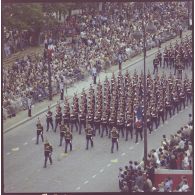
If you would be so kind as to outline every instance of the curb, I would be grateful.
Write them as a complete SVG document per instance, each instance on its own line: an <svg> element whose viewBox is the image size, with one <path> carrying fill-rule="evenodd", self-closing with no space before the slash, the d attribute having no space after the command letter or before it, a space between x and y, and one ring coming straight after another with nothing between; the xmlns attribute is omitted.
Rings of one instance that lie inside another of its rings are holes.
<svg viewBox="0 0 195 195"><path fill-rule="evenodd" d="M21 125L35 118L39 115L47 111L47 108L44 109L38 112L33 116L29 118L27 118L19 122L4 130L3 133L4 134ZM131 63L123 68L122 67L122 71L125 70L130 67L133 66L139 62L143 60L143 56L140 56L140 58L136 60L132 63ZM154 47L154 51L147 55L146 54L146 58L151 56L152 55L153 55L158 52L158 49L155 49ZM49 107L52 108L56 106L57 104L58 103L55 103ZM165 47L166 43L165 44L165 45L161 47L161 49ZM115 72L119 72L118 68ZM79 96L82 93L78 93ZM187 36L191 36L189 35L187 34ZM88 87L86 90L89 89ZM72 97L67 98L69 99Z"/></svg>

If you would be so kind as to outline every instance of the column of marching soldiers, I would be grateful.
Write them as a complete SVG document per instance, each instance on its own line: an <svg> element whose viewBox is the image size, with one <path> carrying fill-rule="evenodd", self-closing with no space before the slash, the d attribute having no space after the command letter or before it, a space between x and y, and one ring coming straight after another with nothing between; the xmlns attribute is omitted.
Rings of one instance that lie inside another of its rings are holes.
<svg viewBox="0 0 195 195"><path fill-rule="evenodd" d="M185 39L181 39L181 40L180 44L177 39L174 46L171 42L168 48L167 45L164 50L163 55L159 50L157 54L156 53L155 58L153 61L154 70L153 68L153 74L158 71L159 66L163 68L167 68L174 69L174 74L175 76L177 72L177 76L182 79L182 72L185 68L192 67L193 58L192 47L192 37L187 37L186 35Z"/></svg>
<svg viewBox="0 0 195 195"><path fill-rule="evenodd" d="M143 107L144 97L144 87L143 89L144 77L142 72L139 76L135 69L133 76L130 75L128 71L123 75L120 70L117 76L113 73L110 81L107 76L102 84L99 80L95 90L91 84L87 94L84 89L81 94L80 101L76 94L74 94L71 109L67 98L65 97L63 113L60 104L56 105L55 122L55 126L54 128L52 113L49 107L46 115L47 131L48 131L50 125L55 133L59 126L60 132L60 142L59 146L62 146L62 141L65 140L65 153L67 153L68 144L70 147L70 152L72 149L72 135L74 128L80 135L85 129L86 139L86 149L88 150L89 141L91 143L91 147L93 147L93 137L99 134L101 138L105 135L112 139L111 152L112 154L115 144L118 151L118 142L120 135L128 141L129 134L132 141L134 134L135 136L135 143L138 143L138 136L142 141L143 137L143 122L135 118L137 113L141 108L142 116L144 117ZM184 80L180 77L175 77L170 71L170 75L162 74L162 76L157 75L154 79L148 70L146 81L146 127L150 134L159 127L160 123L164 123L168 118L169 115L170 119L176 112L178 112L187 105L192 102L192 79L188 79L186 74ZM182 64L183 59L182 57L183 49L189 47L190 43L188 39L175 48L176 52L174 63ZM46 167L47 161L49 159L52 165L52 160L51 156L52 152L52 147L47 140L44 145L45 151L45 160L44 167ZM37 127L37 145L39 141L39 135L43 140L43 126L38 118ZM166 62L167 58L167 49L165 49L164 58L164 64L168 63L171 67L172 62ZM186 69L188 67L190 62L188 63L183 63Z"/></svg>

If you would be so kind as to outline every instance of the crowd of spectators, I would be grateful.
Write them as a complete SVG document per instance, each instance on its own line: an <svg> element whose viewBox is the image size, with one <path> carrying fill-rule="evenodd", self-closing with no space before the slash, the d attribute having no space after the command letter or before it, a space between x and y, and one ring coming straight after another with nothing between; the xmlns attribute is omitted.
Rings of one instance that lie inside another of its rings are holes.
<svg viewBox="0 0 195 195"><path fill-rule="evenodd" d="M163 192L169 192L176 191L183 192L190 191L192 186L189 186L186 176L182 176L181 181L177 186L176 189L173 189L174 180L169 176L164 180L157 186L154 186L155 182L154 183L155 175L155 169L160 168L160 169L185 170L193 170L193 149L192 145L193 137L193 121L190 121L188 124L180 128L175 135L171 135L169 141L164 134L163 139L161 143L161 147L157 150L153 149L149 152L147 161L146 170L144 170L144 161L138 163L136 160L135 162L129 161L129 166L125 166L124 169L119 168L119 187L122 192L127 192L131 191L136 192L150 192L154 191Z"/></svg>
<svg viewBox="0 0 195 195"><path fill-rule="evenodd" d="M31 46L33 46L35 45L34 40L35 35L36 37L36 33L33 32L35 31L29 30L21 30L15 29L9 30L5 27L4 26L3 37L3 53L5 58L8 57L10 57L13 53L17 53L18 51L22 51Z"/></svg>
<svg viewBox="0 0 195 195"><path fill-rule="evenodd" d="M112 3L106 2L104 6L104 10L100 11L93 8L84 10L82 14L71 16L57 29L46 33L42 32L41 35L45 45L53 45L53 52L51 65L52 69L52 90L54 95L59 92L59 83L62 79L68 85L78 80L84 79L90 73L91 69L95 66L98 72L105 70L112 65L118 64L120 59L122 62L142 52L143 46L143 39L136 40L133 35L137 28L141 28L141 16L140 8L134 3ZM48 94L48 66L45 62L44 55L40 55L33 59L31 56L24 57L24 59L18 59L10 68L4 67L3 72L3 99L4 119L8 116L14 116L19 110L26 109L27 97L31 96L34 102L42 101ZM147 49L157 46L159 46L159 41L163 42L175 37L178 33L178 25L182 25L185 29L187 24L185 20L187 13L186 3L169 2L163 2L159 3L152 3L146 4L145 11L145 17L146 23L151 20L157 28L156 34L146 33L146 45ZM32 37L32 33L26 31L20 32L16 29L11 32L7 32L6 39L4 43L4 50L8 56L19 48L24 49L27 45L31 44Z"/></svg>

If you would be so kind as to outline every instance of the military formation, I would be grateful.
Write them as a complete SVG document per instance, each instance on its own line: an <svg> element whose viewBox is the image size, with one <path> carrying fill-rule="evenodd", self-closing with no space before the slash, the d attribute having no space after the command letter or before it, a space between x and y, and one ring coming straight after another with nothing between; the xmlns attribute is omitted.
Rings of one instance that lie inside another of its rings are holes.
<svg viewBox="0 0 195 195"><path fill-rule="evenodd" d="M145 118L147 130L150 134L169 118L180 111L192 101L192 79L188 79L186 74L184 79L171 73L167 76L164 72L160 77L157 73L155 77L148 71L146 78L146 94L144 94L144 76L142 72L139 76L135 70L132 76L128 71L123 75L120 69L117 76L113 73L110 80L106 77L103 82L98 82L95 89L91 84L87 93L84 88L79 98L75 93L72 100L72 105L69 104L69 100L65 97L63 108L63 110L58 102L55 115L54 117L49 107L46 116L47 130L48 132L50 125L54 132L60 132L60 141L59 146L62 146L64 139L65 143L64 151L67 153L68 145L70 146L70 151L72 151L72 146L73 132L77 132L81 134L85 133L86 137L86 151L89 147L89 142L92 148L94 145L94 136L99 135L102 139L105 135L110 139L111 137L111 153L113 153L114 145L116 145L116 149L119 150L119 138L127 141L135 139L134 142L139 143L139 136L142 141L143 139L143 129L144 125L143 120ZM183 58L186 55L192 55L191 50L190 39L185 39L179 46L176 42L175 50L177 54L175 55L174 60L166 53L172 53L171 46L170 49L166 48L163 57L158 53L157 55L159 64L163 66L178 67L177 60L186 67L190 66L191 61L185 62L184 64ZM43 142L43 129L39 119L37 125L37 144L40 134ZM52 164L52 160L47 148L47 152L45 151L45 168L48 157ZM146 117L144 117L144 95L146 98ZM55 129L53 123L53 118L55 121ZM167 60L167 55L169 56Z"/></svg>
<svg viewBox="0 0 195 195"><path fill-rule="evenodd" d="M177 40L173 46L171 42L170 45L165 47L165 48L162 54L160 50L159 50L155 57L153 61L153 65L154 69L153 70L153 74L157 73L159 67L165 68L169 68L174 70L174 75L182 79L182 70L186 69L187 68L192 68L193 57L192 46L192 38L190 38L186 36L183 40L182 38L180 43L179 44Z"/></svg>

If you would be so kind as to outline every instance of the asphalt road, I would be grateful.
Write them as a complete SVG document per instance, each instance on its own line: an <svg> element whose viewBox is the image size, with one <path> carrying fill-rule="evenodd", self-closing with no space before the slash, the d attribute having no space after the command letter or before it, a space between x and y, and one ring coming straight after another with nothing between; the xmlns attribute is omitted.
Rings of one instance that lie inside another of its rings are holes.
<svg viewBox="0 0 195 195"><path fill-rule="evenodd" d="M122 138L119 139L119 151L114 151L113 155L110 153L111 145L111 140L107 137L101 138L98 134L94 139L94 148L90 148L87 152L85 149L86 142L84 132L80 135L74 131L73 134L73 151L65 156L64 151L64 142L62 147L59 147L59 128L56 133L51 131L43 133L54 147L53 158L53 165L48 165L46 169L43 168L44 161L43 144L41 141L39 145L35 145L36 133L36 119L33 119L3 135L4 146L3 150L4 176L4 191L7 192L86 192L119 192L118 183L118 168L122 166L123 167L128 164L129 160L141 160L143 156L143 141L138 144L135 144L135 136L133 140L126 141ZM175 132L188 121L188 114L192 112L192 105L189 105L186 109L181 111L176 115L170 119L156 131L149 135L148 136L148 149L159 148L163 133L169 137L169 135ZM133 75L135 67L139 73L143 67L143 60L133 66L129 67L129 72ZM149 68L152 73L152 62L154 55L147 58L147 69ZM41 114L39 117L46 128L45 119L45 114ZM193 73L189 70L185 71L190 78ZM160 75L163 71L163 68L159 69ZM169 73L170 69L165 71ZM111 76L111 72L107 74Z"/></svg>

